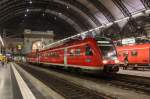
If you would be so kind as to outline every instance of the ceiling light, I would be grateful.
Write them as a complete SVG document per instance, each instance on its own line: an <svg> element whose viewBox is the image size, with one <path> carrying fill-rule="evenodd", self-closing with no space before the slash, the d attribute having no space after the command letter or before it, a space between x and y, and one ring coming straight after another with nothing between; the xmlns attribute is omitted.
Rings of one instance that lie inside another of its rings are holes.
<svg viewBox="0 0 150 99"><path fill-rule="evenodd" d="M150 9L145 11L146 13L150 13Z"/></svg>
<svg viewBox="0 0 150 99"><path fill-rule="evenodd" d="M32 4L34 2L31 1L28 3Z"/></svg>
<svg viewBox="0 0 150 99"><path fill-rule="evenodd" d="M69 9L69 6L67 6L67 9Z"/></svg>
<svg viewBox="0 0 150 99"><path fill-rule="evenodd" d="M27 15L28 14L23 15L26 17Z"/></svg>
<svg viewBox="0 0 150 99"><path fill-rule="evenodd" d="M41 14L44 16L45 16L45 13Z"/></svg>
<svg viewBox="0 0 150 99"><path fill-rule="evenodd" d="M3 47L4 45L4 43L2 38L0 34L0 41L2 45Z"/></svg>
<svg viewBox="0 0 150 99"><path fill-rule="evenodd" d="M108 26L108 27L114 24L112 23L114 22L109 22L111 23L107 23L106 26Z"/></svg>
<svg viewBox="0 0 150 99"><path fill-rule="evenodd" d="M114 21L114 23L118 23L123 21L126 20L127 20L131 17L127 17Z"/></svg>
<svg viewBox="0 0 150 99"><path fill-rule="evenodd" d="M132 17L138 17L144 15L144 13L140 12L141 13L133 14Z"/></svg>
<svg viewBox="0 0 150 99"><path fill-rule="evenodd" d="M60 15L63 13L58 13Z"/></svg>
<svg viewBox="0 0 150 99"><path fill-rule="evenodd" d="M26 12L29 12L29 9L26 9Z"/></svg>

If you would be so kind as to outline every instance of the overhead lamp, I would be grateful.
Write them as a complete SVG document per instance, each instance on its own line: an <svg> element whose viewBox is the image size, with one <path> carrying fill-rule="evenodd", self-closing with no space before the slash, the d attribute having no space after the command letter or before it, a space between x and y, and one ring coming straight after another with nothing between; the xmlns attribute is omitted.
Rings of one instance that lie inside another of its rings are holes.
<svg viewBox="0 0 150 99"><path fill-rule="evenodd" d="M91 32L95 30L96 29L90 29L89 32Z"/></svg>
<svg viewBox="0 0 150 99"><path fill-rule="evenodd" d="M45 16L45 13L41 14L44 16Z"/></svg>
<svg viewBox="0 0 150 99"><path fill-rule="evenodd" d="M30 4L34 3L30 0L29 4L30 2Z"/></svg>
<svg viewBox="0 0 150 99"><path fill-rule="evenodd" d="M142 12L141 12L133 15L131 16L134 18L138 17L145 14Z"/></svg>
<svg viewBox="0 0 150 99"><path fill-rule="evenodd" d="M130 19L128 18L130 17L127 17L114 21L114 23L122 22L122 21Z"/></svg>
<svg viewBox="0 0 150 99"><path fill-rule="evenodd" d="M27 15L28 14L23 15L26 17Z"/></svg>
<svg viewBox="0 0 150 99"><path fill-rule="evenodd" d="M63 13L58 13L60 15Z"/></svg>
<svg viewBox="0 0 150 99"><path fill-rule="evenodd" d="M146 10L145 13L150 13L150 9L148 10Z"/></svg>
<svg viewBox="0 0 150 99"><path fill-rule="evenodd" d="M0 34L0 41L2 45L3 47L4 45L4 43L2 38Z"/></svg>
<svg viewBox="0 0 150 99"><path fill-rule="evenodd" d="M114 24L112 23L114 22L109 22L111 23L107 23L106 26L108 26L108 27Z"/></svg>
<svg viewBox="0 0 150 99"><path fill-rule="evenodd" d="M29 9L26 9L26 12L29 12Z"/></svg>
<svg viewBox="0 0 150 99"><path fill-rule="evenodd" d="M69 9L69 6L67 6L67 9Z"/></svg>

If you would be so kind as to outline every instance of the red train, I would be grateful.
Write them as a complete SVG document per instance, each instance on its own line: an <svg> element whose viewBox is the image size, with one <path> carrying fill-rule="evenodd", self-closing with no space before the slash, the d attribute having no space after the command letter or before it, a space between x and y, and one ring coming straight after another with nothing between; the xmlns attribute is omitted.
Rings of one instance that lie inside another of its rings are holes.
<svg viewBox="0 0 150 99"><path fill-rule="evenodd" d="M150 66L150 42L148 41L144 42L142 44L142 42L131 44L133 45L128 45L118 46L116 47L118 55L118 58L120 62L120 65L127 67L129 67L129 66L134 68L135 66L135 68L146 66Z"/></svg>
<svg viewBox="0 0 150 99"><path fill-rule="evenodd" d="M68 42L65 42L65 44L60 45L53 47L50 46L49 48L41 50L37 52L29 53L27 56L27 61L31 63L37 63L53 65L57 66L61 66L69 68L80 69L83 71L97 72L104 71L102 72L112 73L117 72L119 69L117 64L115 63L118 63L116 50L114 45L112 41L106 38L104 38L96 37L95 39L91 38L86 38L83 40L77 39L79 40L72 40Z"/></svg>

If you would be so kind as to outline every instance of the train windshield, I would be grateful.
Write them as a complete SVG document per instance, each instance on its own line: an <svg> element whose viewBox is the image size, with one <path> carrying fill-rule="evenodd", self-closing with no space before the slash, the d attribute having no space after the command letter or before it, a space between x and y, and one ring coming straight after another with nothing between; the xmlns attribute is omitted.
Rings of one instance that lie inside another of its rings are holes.
<svg viewBox="0 0 150 99"><path fill-rule="evenodd" d="M108 41L97 41L99 47L103 55L103 58L106 59L116 59L117 58L117 54L115 48L115 47L112 41L106 40Z"/></svg>

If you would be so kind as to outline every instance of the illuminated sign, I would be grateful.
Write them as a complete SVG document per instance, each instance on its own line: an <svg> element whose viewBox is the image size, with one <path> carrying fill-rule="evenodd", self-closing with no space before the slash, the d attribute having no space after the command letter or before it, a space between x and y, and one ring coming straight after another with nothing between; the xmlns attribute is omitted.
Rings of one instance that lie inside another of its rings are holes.
<svg viewBox="0 0 150 99"><path fill-rule="evenodd" d="M17 49L20 50L22 49L22 45L17 45Z"/></svg>
<svg viewBox="0 0 150 99"><path fill-rule="evenodd" d="M109 44L111 42L107 41L96 41L99 43L104 43Z"/></svg>
<svg viewBox="0 0 150 99"><path fill-rule="evenodd" d="M135 39L136 38L125 38L127 39L122 39L122 44L126 44L124 45L129 44L134 44L136 42Z"/></svg>

